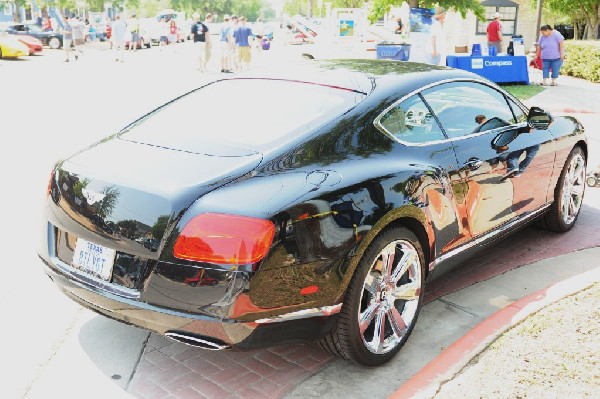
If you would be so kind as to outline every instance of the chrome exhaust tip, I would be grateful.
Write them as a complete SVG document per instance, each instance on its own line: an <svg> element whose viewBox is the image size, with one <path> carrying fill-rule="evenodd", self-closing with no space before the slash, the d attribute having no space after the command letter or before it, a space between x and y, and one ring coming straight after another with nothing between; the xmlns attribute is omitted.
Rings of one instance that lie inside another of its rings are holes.
<svg viewBox="0 0 600 399"><path fill-rule="evenodd" d="M223 350L230 349L231 345L225 343L217 339L185 332L167 331L164 335L169 338L175 341L191 346L209 350Z"/></svg>

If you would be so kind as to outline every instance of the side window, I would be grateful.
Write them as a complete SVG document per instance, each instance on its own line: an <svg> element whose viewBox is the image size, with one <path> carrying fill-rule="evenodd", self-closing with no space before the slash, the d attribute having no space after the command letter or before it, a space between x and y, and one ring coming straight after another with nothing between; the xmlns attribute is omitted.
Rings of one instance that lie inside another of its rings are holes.
<svg viewBox="0 0 600 399"><path fill-rule="evenodd" d="M445 139L444 135L436 121L432 116L430 111L419 95L414 95L391 108L376 121L378 125L394 137L399 140L410 143L423 143Z"/></svg>
<svg viewBox="0 0 600 399"><path fill-rule="evenodd" d="M515 117L516 124L517 123L526 122L527 120L527 116L523 111L514 101L509 98L508 101L511 108Z"/></svg>
<svg viewBox="0 0 600 399"><path fill-rule="evenodd" d="M422 92L423 96L432 109L439 120L447 135L451 138L466 136L475 133L495 129L513 124L514 120L513 112L509 106L503 94L486 85L473 82L453 82L433 87Z"/></svg>

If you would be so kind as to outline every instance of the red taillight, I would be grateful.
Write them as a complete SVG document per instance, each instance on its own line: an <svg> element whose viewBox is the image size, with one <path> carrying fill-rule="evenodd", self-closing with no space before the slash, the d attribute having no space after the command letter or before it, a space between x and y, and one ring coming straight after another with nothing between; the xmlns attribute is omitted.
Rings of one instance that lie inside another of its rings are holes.
<svg viewBox="0 0 600 399"><path fill-rule="evenodd" d="M271 245L275 231L274 224L270 221L257 218L233 215L209 213L205 213L195 217L186 224L175 243L173 252L175 257L189 260L222 264L247 264L254 263L262 259L267 253Z"/></svg>

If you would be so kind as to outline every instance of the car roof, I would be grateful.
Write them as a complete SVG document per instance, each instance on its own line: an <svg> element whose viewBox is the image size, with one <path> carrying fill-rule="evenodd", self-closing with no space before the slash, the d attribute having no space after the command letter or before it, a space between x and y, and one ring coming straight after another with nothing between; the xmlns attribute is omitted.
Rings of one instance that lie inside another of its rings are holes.
<svg viewBox="0 0 600 399"><path fill-rule="evenodd" d="M465 71L419 63L390 60L355 59L340 59L310 60L306 59L290 65L286 64L285 68L275 65L255 69L250 72L231 77L231 79L242 78L255 78L293 80L307 82L356 91L366 94L370 94L378 88L383 89L387 87L406 87L407 92L436 82L455 79L469 79L482 80L481 76Z"/></svg>

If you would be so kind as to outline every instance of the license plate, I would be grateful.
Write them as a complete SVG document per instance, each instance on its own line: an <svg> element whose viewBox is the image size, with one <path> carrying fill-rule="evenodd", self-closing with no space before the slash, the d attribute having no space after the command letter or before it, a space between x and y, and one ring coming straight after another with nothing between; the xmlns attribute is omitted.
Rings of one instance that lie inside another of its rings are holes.
<svg viewBox="0 0 600 399"><path fill-rule="evenodd" d="M114 249L108 248L80 238L77 239L72 265L75 267L86 273L94 275L103 279L109 281L112 275L113 266L116 252Z"/></svg>

